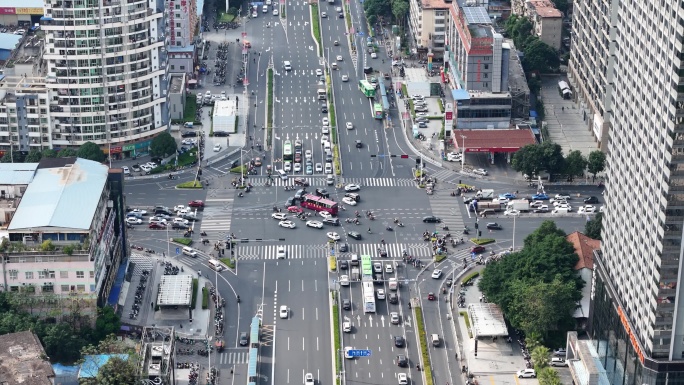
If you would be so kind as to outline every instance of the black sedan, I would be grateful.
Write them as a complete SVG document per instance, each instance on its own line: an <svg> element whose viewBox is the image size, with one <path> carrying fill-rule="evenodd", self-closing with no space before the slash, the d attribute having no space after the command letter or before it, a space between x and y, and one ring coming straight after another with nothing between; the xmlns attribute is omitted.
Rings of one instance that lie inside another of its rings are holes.
<svg viewBox="0 0 684 385"><path fill-rule="evenodd" d="M358 232L354 231L350 231L349 233L348 231L348 236L352 238L357 240L361 240L362 238L361 234Z"/></svg>
<svg viewBox="0 0 684 385"><path fill-rule="evenodd" d="M223 131L214 131L214 137L228 137L230 135L229 132Z"/></svg>
<svg viewBox="0 0 684 385"><path fill-rule="evenodd" d="M590 196L592 197L585 198L583 202L587 204L596 204L600 202L596 196Z"/></svg>
<svg viewBox="0 0 684 385"><path fill-rule="evenodd" d="M496 230L501 230L502 228L502 226L495 222L490 222L492 223L487 223L486 227L487 229Z"/></svg>
<svg viewBox="0 0 684 385"><path fill-rule="evenodd" d="M405 343L405 340L403 336L393 336L395 348L396 347L404 347Z"/></svg>
<svg viewBox="0 0 684 385"><path fill-rule="evenodd" d="M441 219L437 217L433 216L425 216L422 221L425 223L440 223L441 221Z"/></svg>

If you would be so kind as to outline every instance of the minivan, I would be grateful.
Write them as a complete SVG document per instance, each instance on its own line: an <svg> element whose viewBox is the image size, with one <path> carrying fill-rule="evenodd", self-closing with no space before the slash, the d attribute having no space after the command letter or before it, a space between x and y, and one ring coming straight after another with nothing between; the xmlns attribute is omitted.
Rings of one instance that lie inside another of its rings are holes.
<svg viewBox="0 0 684 385"><path fill-rule="evenodd" d="M335 179L333 175L332 174L328 174L326 178L326 184L329 186L334 184L335 183Z"/></svg>
<svg viewBox="0 0 684 385"><path fill-rule="evenodd" d="M434 347L438 347L440 344L440 340L438 334L431 334L431 341Z"/></svg>
<svg viewBox="0 0 684 385"><path fill-rule="evenodd" d="M184 248L183 246L182 253L185 255L191 256L192 258L196 258L198 254L197 251L192 248L188 246L185 246Z"/></svg>
<svg viewBox="0 0 684 385"><path fill-rule="evenodd" d="M291 64L289 61L284 61L284 68L286 71L290 71L292 69Z"/></svg>
<svg viewBox="0 0 684 385"><path fill-rule="evenodd" d="M324 170L325 174L332 174L332 164L328 162L328 163L325 164L325 166Z"/></svg>
<svg viewBox="0 0 684 385"><path fill-rule="evenodd" d="M552 214L567 214L572 211L571 210L570 208L555 208L552 212Z"/></svg>
<svg viewBox="0 0 684 385"><path fill-rule="evenodd" d="M288 175L281 169L277 169L276 171L279 176L280 176L281 180L286 180L288 179Z"/></svg>
<svg viewBox="0 0 684 385"><path fill-rule="evenodd" d="M351 263L352 266L358 266L359 264L359 256L356 254L352 254L350 263Z"/></svg>

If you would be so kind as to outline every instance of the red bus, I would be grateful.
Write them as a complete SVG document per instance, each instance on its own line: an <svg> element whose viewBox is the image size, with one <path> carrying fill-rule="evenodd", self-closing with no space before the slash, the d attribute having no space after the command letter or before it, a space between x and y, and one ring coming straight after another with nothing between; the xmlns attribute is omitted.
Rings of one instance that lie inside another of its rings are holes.
<svg viewBox="0 0 684 385"><path fill-rule="evenodd" d="M301 202L301 206L305 208L311 209L317 211L325 211L333 215L337 215L338 211L338 206L337 202L327 199L311 194L305 194L302 198Z"/></svg>

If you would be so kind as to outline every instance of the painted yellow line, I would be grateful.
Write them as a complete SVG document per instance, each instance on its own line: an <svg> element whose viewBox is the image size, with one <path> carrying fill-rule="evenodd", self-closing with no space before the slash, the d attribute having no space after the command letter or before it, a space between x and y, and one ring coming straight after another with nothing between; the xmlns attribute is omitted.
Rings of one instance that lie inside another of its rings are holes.
<svg viewBox="0 0 684 385"><path fill-rule="evenodd" d="M514 377L516 385L520 385L518 376L515 374L514 373Z"/></svg>

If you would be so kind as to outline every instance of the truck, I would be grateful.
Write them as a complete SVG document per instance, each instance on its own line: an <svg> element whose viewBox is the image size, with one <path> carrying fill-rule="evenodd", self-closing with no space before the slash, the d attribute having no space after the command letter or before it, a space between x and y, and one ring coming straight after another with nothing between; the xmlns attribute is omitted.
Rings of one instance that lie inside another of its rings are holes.
<svg viewBox="0 0 684 385"><path fill-rule="evenodd" d="M492 200L495 198L494 191L493 189L482 189L484 190L480 190L474 194L466 195L464 195L464 203L467 204L471 203L474 200L482 201L485 200Z"/></svg>
<svg viewBox="0 0 684 385"><path fill-rule="evenodd" d="M358 267L355 267L351 269L351 279L352 281L356 281L360 280L360 272Z"/></svg>
<svg viewBox="0 0 684 385"><path fill-rule="evenodd" d="M502 210L503 209L500 201L498 200L494 200L490 202L477 202L477 209L480 213L484 210L492 210L497 212ZM470 212L474 212L476 207L472 204L469 205L469 210Z"/></svg>
<svg viewBox="0 0 684 385"><path fill-rule="evenodd" d="M396 291L398 287L398 283L397 278L391 277L393 278L389 278L389 290L394 291Z"/></svg>
<svg viewBox="0 0 684 385"><path fill-rule="evenodd" d="M521 212L527 212L530 210L529 201L525 199L517 199L519 200L514 200L510 201L507 205L507 209L512 209L517 210Z"/></svg>

